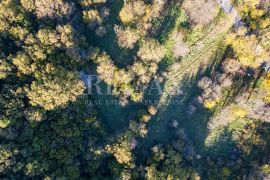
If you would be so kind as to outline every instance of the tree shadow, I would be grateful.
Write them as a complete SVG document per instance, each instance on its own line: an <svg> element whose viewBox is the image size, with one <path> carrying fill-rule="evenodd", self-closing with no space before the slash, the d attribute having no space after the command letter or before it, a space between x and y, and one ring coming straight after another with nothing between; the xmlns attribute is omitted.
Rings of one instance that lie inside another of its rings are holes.
<svg viewBox="0 0 270 180"><path fill-rule="evenodd" d="M107 21L106 19L106 25L105 27L107 32L104 37L99 37L95 35L95 31L89 29L84 33L87 37L87 41L91 43L92 46L98 47L102 50L108 53L116 65L120 68L125 68L130 65L134 64L136 54L138 49L138 45L137 45L132 49L121 48L118 44L115 32L114 31L114 25L120 25L122 24L119 19L119 13L123 5L124 4L122 0L118 0L114 1L109 1L105 4L110 10L110 15L108 19Z"/></svg>
<svg viewBox="0 0 270 180"><path fill-rule="evenodd" d="M169 12L165 17L163 16L154 20L153 24L155 29L154 36L156 38L161 42L164 43L169 37L169 35L171 32L175 27L175 23L177 19L179 16L179 12L181 8L180 8L183 1L181 0L179 1L173 0L169 2ZM187 28L188 25L186 24L181 24L183 28Z"/></svg>
<svg viewBox="0 0 270 180"><path fill-rule="evenodd" d="M87 104L94 107L97 110L101 120L106 128L107 129L112 133L115 133L126 129L129 125L129 121L135 118L137 114L138 110L139 110L145 107L142 103L136 103L129 101L128 105L124 107L120 105L119 97L116 96L112 94L112 89L114 88L110 86L105 83L105 82L101 81L98 85L99 91L99 93L96 87L91 85L92 86L88 87L86 101ZM92 64L88 70L89 75L94 75L98 76L98 73L96 71L96 65Z"/></svg>

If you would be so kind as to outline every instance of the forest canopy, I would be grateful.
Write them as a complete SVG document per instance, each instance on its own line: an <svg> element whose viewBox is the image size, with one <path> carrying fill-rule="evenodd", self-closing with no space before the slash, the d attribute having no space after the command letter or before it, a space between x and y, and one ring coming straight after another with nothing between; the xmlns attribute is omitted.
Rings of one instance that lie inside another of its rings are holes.
<svg viewBox="0 0 270 180"><path fill-rule="evenodd" d="M113 179L129 180L138 179L154 180L211 179L270 179L270 10L270 3L266 0L0 0L0 179L40 179L44 180Z"/></svg>

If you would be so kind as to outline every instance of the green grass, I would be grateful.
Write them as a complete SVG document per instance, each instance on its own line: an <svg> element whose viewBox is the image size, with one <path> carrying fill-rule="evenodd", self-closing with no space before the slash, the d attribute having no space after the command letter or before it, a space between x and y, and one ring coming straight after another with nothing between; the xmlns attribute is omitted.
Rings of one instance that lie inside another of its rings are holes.
<svg viewBox="0 0 270 180"><path fill-rule="evenodd" d="M179 122L179 126L185 129L189 137L194 144L198 152L203 152L205 138L207 137L208 131L207 124L213 112L210 112L204 109L198 109L191 117L186 113L190 102L199 95L198 89L195 84L197 82L198 78L204 71L202 68L203 63L207 66L219 62L224 56L226 48L224 41L224 37L232 26L233 22L226 24L222 23L229 20L225 18L212 24L207 29L203 29L196 41L190 50L190 53L179 62L173 64L177 64L177 66L170 69L167 79L164 85L164 89L159 101L159 112L152 121L151 132L151 136L155 139L154 141L165 139L164 142L168 141L173 132L168 130L169 125L173 120L177 120ZM176 88L180 88L184 92L184 96L173 96L172 93ZM201 49L196 46L198 42L204 44ZM177 100L181 101L180 104L170 104Z"/></svg>
<svg viewBox="0 0 270 180"><path fill-rule="evenodd" d="M211 131L207 137L205 141L205 151L209 154L213 156L221 155L225 156L230 155L228 154L231 149L236 146L238 137L242 134L243 129L245 129L245 126L249 125L253 122L252 120L244 119L236 119L226 126L221 126Z"/></svg>

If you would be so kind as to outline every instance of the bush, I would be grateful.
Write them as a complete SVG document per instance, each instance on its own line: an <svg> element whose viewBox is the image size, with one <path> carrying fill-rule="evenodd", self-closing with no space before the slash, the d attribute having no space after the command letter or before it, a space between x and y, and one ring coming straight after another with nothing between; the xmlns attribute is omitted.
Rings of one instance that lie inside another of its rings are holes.
<svg viewBox="0 0 270 180"><path fill-rule="evenodd" d="M241 63L238 61L234 59L226 59L222 64L222 68L225 73L232 74L238 73L241 67Z"/></svg>
<svg viewBox="0 0 270 180"><path fill-rule="evenodd" d="M157 113L157 109L153 106L149 106L148 109L149 114L154 115Z"/></svg>
<svg viewBox="0 0 270 180"><path fill-rule="evenodd" d="M173 50L173 54L175 58L183 57L187 55L189 52L189 48L187 44L183 41L183 36L181 32L177 32L175 33L174 33L172 38L173 38L175 44L174 45Z"/></svg>

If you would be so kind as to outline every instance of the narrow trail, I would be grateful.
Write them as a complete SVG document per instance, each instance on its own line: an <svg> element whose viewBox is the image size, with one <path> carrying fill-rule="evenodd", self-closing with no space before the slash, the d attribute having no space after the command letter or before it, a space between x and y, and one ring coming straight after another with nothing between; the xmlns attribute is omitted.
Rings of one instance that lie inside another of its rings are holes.
<svg viewBox="0 0 270 180"><path fill-rule="evenodd" d="M170 103L170 100L174 92L178 90L184 77L190 77L196 74L200 68L202 64L208 64L210 59L210 58L217 49L219 43L223 41L225 36L234 24L238 22L238 15L235 10L230 9L232 11L223 10L227 13L224 18L223 18L212 27L208 30L207 35L194 46L191 47L190 54L183 58L181 62L174 64L169 71L167 79L165 83L163 93L159 101L158 107L161 113L167 108L163 108ZM223 9L225 8L221 6Z"/></svg>

